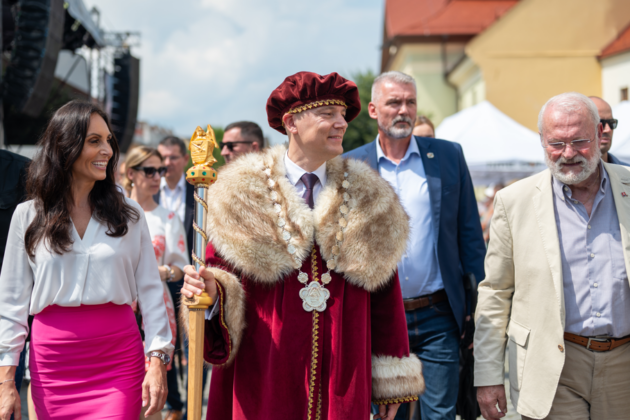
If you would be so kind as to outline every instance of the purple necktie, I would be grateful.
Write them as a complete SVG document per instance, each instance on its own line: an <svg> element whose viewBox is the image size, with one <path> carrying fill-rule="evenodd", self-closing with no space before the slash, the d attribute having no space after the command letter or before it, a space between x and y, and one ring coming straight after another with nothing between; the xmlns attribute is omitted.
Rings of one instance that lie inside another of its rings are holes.
<svg viewBox="0 0 630 420"><path fill-rule="evenodd" d="M319 179L316 174L310 173L304 173L301 179L305 186L306 190L303 196L304 199L311 209L314 209L314 204L313 189Z"/></svg>

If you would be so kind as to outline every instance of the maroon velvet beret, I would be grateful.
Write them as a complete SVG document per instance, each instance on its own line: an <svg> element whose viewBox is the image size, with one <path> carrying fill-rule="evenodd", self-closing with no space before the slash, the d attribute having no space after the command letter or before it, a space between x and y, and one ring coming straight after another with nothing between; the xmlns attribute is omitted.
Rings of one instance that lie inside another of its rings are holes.
<svg viewBox="0 0 630 420"><path fill-rule="evenodd" d="M344 105L347 109L345 118L349 123L360 113L361 106L358 89L355 83L346 79L334 72L324 76L309 72L299 72L288 77L273 91L268 99L266 107L269 125L283 134L287 134L282 123L282 117L287 113L297 113L320 106L333 105Z"/></svg>

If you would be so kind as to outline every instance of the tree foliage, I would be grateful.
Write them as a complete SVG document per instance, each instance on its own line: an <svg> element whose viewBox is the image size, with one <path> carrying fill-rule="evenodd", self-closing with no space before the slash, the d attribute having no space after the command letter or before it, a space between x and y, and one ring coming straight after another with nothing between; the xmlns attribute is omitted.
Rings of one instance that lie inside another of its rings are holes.
<svg viewBox="0 0 630 420"><path fill-rule="evenodd" d="M364 72L358 72L352 75L352 78L358 87L361 104L361 110L358 116L350 123L344 136L343 143L344 152L349 151L375 140L378 130L377 122L368 115L368 107L371 97L371 88L376 75L370 70Z"/></svg>
<svg viewBox="0 0 630 420"><path fill-rule="evenodd" d="M214 158L217 159L217 163L213 166L217 169L225 164L225 161L222 155L221 156L221 151L220 147L214 150L213 153ZM213 125L213 130L214 130L217 143L220 145L222 141L224 134L224 128L222 127L214 127Z"/></svg>

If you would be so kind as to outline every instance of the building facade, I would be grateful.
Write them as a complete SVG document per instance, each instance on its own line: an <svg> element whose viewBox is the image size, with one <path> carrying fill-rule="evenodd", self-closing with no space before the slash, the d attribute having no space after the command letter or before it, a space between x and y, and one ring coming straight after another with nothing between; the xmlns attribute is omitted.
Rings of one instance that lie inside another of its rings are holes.
<svg viewBox="0 0 630 420"><path fill-rule="evenodd" d="M437 126L446 117L467 106L471 106L484 100L485 90L480 72L472 66L464 66L456 79L447 77L452 71L466 60L466 46L476 37L517 4L518 0L495 0L479 1L457 0L386 0L381 67L382 71L397 70L413 76L418 88L418 112L429 117ZM458 85L458 81L462 83L463 89Z"/></svg>
<svg viewBox="0 0 630 420"><path fill-rule="evenodd" d="M410 1L388 0L386 8L382 70L399 70L413 75L420 85L432 83L426 75L432 67L423 64L414 47L427 42L430 36L437 36L448 46L454 36L463 36L463 52L457 57L462 45L447 51L453 51L452 56L442 55L443 91L451 91L442 99L420 97L431 93L419 88L419 111L433 113L437 124L445 117L457 111L487 100L512 119L533 130L537 130L537 116L541 107L549 98L562 92L575 91L590 95L602 96L609 101L615 96L615 104L622 98L622 89L628 86L629 70L628 51L603 54L605 50L626 31L630 23L630 2L626 0L533 0L510 1L424 0L432 7L416 10L414 25L411 17L402 20L400 9L411 11L413 7ZM390 31L396 21L405 30ZM629 39L623 38L618 44L630 43ZM449 109L441 103L453 104Z"/></svg>
<svg viewBox="0 0 630 420"><path fill-rule="evenodd" d="M620 102L629 100L630 74L630 25L620 34L618 38L605 48L600 57L600 61L602 69L602 98L614 107Z"/></svg>

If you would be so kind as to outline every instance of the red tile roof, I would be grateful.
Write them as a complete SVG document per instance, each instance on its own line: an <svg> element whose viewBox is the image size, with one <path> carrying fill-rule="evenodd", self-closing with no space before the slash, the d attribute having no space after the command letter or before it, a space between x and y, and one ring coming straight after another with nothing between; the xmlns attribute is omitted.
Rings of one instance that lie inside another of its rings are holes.
<svg viewBox="0 0 630 420"><path fill-rule="evenodd" d="M387 0L385 14L386 39L390 39L396 36L433 35L476 35L484 30L516 4L519 0Z"/></svg>
<svg viewBox="0 0 630 420"><path fill-rule="evenodd" d="M630 26L623 30L615 40L606 47L605 47L601 53L600 58L604 58L609 57L613 55L625 52L630 51Z"/></svg>

